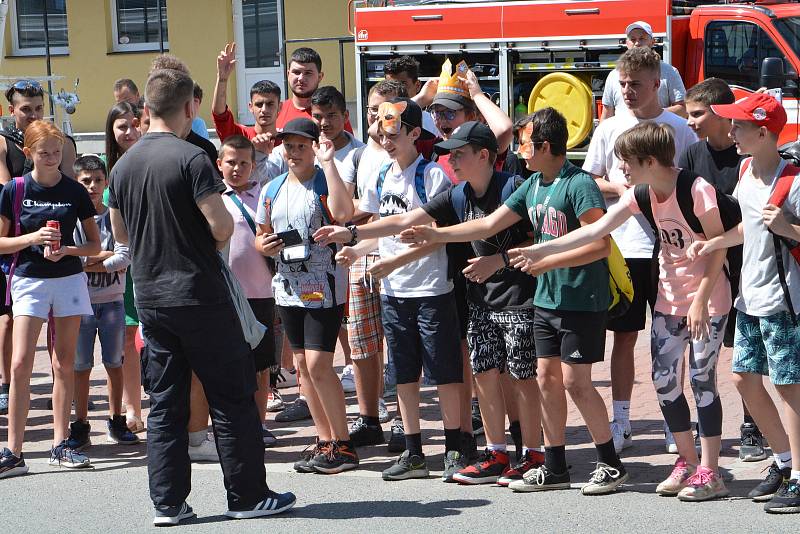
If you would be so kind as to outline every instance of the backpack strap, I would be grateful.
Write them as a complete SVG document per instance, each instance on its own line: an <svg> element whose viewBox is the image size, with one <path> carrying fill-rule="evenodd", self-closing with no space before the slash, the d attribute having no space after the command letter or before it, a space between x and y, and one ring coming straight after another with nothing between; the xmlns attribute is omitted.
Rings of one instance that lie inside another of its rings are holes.
<svg viewBox="0 0 800 534"><path fill-rule="evenodd" d="M743 159L739 168L739 180L740 182L742 178L750 166L752 162L752 157L748 157L748 158Z"/></svg>
<svg viewBox="0 0 800 534"><path fill-rule="evenodd" d="M800 168L789 164L787 164L778 178L776 185L767 203L778 207L782 207L788 197L795 178L800 172Z"/></svg>
<svg viewBox="0 0 800 534"><path fill-rule="evenodd" d="M237 207L240 211L243 217L247 223L254 235L257 234L256 224L253 219L247 211L245 207L234 190L230 190L224 194L229 197Z"/></svg>
<svg viewBox="0 0 800 534"><path fill-rule="evenodd" d="M321 168L317 167L316 173L314 177L312 186L314 191L317 202L321 210L323 220L326 225L333 225L335 222L327 204L328 193L327 180L325 175Z"/></svg>
<svg viewBox="0 0 800 534"><path fill-rule="evenodd" d="M416 169L415 174L415 184L414 182L415 189L423 205L427 203L427 194L425 188L425 172L426 168L431 162L423 158L419 163Z"/></svg>
<svg viewBox="0 0 800 534"><path fill-rule="evenodd" d="M775 252L776 264L779 279L787 306L794 325L797 326L797 318L786 278L786 267L783 260L782 251L782 244L791 252L797 245L791 242L787 239L774 233L770 230L772 234ZM787 164L779 176L774 189L767 203L780 208L786 201L790 192L795 178L800 172L800 168Z"/></svg>
<svg viewBox="0 0 800 534"><path fill-rule="evenodd" d="M459 221L463 223L466 219L466 210L467 196L471 190L471 187L467 181L462 183L458 184L452 188L450 193L451 197L451 205ZM469 186L469 191L466 190Z"/></svg>
<svg viewBox="0 0 800 534"><path fill-rule="evenodd" d="M381 197L383 184L387 173L393 164L393 162L389 162L384 164L379 171L377 181L376 187L378 199L379 203Z"/></svg>
<svg viewBox="0 0 800 534"><path fill-rule="evenodd" d="M794 308L786 278L786 269L783 261L781 244L787 245L787 249L789 245L776 234L772 233L774 247L775 251L776 265L779 279L787 306L794 325L797 326L797 316Z"/></svg>
<svg viewBox="0 0 800 534"><path fill-rule="evenodd" d="M651 227L658 241L658 231L653 214L648 184L637 184L634 188L634 197L641 212L651 226Z"/></svg>
<svg viewBox="0 0 800 534"><path fill-rule="evenodd" d="M271 206L288 177L288 171L276 177L267 184L264 202L264 206L267 214L266 220L272 227L271 220Z"/></svg>
<svg viewBox="0 0 800 534"><path fill-rule="evenodd" d="M22 235L21 228L21 214L25 191L25 182L24 177L14 177L14 184L13 210L14 222L14 237ZM5 301L7 307L11 304L11 283L18 261L20 251L13 253L8 275Z"/></svg>
<svg viewBox="0 0 800 534"><path fill-rule="evenodd" d="M676 197L681 213L691 229L698 234L702 234L703 230L701 222L694 212L694 199L692 195L692 188L695 181L699 175L690 171L685 169L681 169L678 175L676 186Z"/></svg>

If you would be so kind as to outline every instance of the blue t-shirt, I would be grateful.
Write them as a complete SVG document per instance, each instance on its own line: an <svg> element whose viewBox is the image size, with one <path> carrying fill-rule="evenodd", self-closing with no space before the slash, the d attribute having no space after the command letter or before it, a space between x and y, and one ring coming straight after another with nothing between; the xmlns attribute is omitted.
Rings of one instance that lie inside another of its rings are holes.
<svg viewBox="0 0 800 534"><path fill-rule="evenodd" d="M74 246L73 235L77 222L93 218L96 211L86 189L79 183L62 174L58 183L50 187L43 186L36 182L29 173L24 176L25 190L20 217L22 235L35 232L45 225L48 220L56 220L60 222L61 246ZM77 274L83 271L81 260L76 256L66 256L55 263L43 257L44 245L34 245L20 251L14 275L35 278L57 278ZM13 179L0 190L0 214L11 222L9 237L14 235L15 220L13 210L15 183Z"/></svg>

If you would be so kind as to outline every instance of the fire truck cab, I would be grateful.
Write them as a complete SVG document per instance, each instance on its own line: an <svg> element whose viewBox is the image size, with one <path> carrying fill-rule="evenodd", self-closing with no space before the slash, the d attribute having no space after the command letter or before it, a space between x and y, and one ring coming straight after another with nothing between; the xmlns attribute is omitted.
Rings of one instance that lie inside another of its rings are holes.
<svg viewBox="0 0 800 534"><path fill-rule="evenodd" d="M420 62L420 79L438 78L442 63L449 57L454 64L464 58L479 78L484 91L514 119L545 106L553 106L566 116L570 129L570 156L581 158L602 110L602 95L607 76L625 49L625 26L640 19L652 25L658 54L679 70L687 89L703 79L717 76L730 84L738 98L765 85L781 89L789 120L779 139L782 145L798 141L798 113L800 58L800 2L775 0L733 4L722 1L670 0L543 0L469 1L445 0L363 0L354 4L354 27L360 132L365 132L365 103L370 86L383 78L383 63L393 56L411 55Z"/></svg>

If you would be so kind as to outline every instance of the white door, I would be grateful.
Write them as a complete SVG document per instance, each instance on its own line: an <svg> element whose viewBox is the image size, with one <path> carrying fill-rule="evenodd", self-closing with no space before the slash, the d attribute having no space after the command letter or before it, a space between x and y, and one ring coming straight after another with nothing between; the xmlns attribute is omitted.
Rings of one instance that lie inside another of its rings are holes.
<svg viewBox="0 0 800 534"><path fill-rule="evenodd" d="M251 87L256 81L269 80L277 84L283 93L285 72L282 49L283 39L283 29L281 8L279 0L233 0L234 32L237 48L237 84L238 122L250 125L254 124L254 118L246 106L250 102L249 92Z"/></svg>

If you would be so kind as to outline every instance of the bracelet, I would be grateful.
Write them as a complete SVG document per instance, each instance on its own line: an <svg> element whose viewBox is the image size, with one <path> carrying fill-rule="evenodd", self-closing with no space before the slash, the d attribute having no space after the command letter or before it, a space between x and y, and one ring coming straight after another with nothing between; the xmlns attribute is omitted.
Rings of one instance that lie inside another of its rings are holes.
<svg viewBox="0 0 800 534"><path fill-rule="evenodd" d="M348 225L347 224L346 229L350 231L351 235L352 236L350 241L345 243L346 246L354 246L358 241L358 230L356 225Z"/></svg>
<svg viewBox="0 0 800 534"><path fill-rule="evenodd" d="M509 267L510 265L510 261L507 252L503 251L499 253L500 254L502 258L504 263L504 267Z"/></svg>

